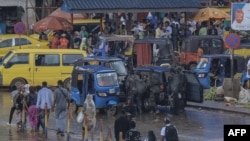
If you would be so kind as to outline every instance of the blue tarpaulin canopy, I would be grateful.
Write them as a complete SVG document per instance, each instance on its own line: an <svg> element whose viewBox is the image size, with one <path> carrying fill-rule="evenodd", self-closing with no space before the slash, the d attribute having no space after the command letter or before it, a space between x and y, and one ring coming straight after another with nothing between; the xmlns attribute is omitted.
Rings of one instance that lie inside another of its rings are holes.
<svg viewBox="0 0 250 141"><path fill-rule="evenodd" d="M66 12L73 13L98 13L117 12L150 12L148 11L155 12L194 12L198 10L201 6L199 0L64 0L64 3L62 7L62 10Z"/></svg>

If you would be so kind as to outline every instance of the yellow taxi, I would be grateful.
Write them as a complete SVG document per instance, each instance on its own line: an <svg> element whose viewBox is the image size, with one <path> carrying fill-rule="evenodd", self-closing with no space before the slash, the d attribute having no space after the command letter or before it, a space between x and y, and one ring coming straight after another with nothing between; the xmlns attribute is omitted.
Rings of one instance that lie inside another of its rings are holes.
<svg viewBox="0 0 250 141"><path fill-rule="evenodd" d="M4 35L0 35L0 57L4 56L8 51L18 48L25 48L29 49L36 48L49 48L49 42L47 41L40 41L36 39L26 35L10 34L6 34Z"/></svg>
<svg viewBox="0 0 250 141"><path fill-rule="evenodd" d="M43 81L47 81L49 86L56 86L58 80L62 80L64 83L64 87L69 88L70 80L73 67L75 61L81 58L86 57L86 51L75 49L15 49L10 51L5 55L0 63L0 86L11 86L15 85L18 86L24 84L29 84L32 86L41 85Z"/></svg>

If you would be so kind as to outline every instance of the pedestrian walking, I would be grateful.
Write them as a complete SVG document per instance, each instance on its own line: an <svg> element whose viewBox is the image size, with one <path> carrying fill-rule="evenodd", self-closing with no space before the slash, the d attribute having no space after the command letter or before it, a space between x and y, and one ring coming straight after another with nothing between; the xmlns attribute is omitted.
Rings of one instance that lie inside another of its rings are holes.
<svg viewBox="0 0 250 141"><path fill-rule="evenodd" d="M13 85L11 88L11 95L12 99L11 99L13 104L10 110L9 118L9 122L7 123L10 127L12 121L13 115L16 109L16 103L14 101L14 97L17 96L15 95L19 93L20 89L15 86L17 85Z"/></svg>
<svg viewBox="0 0 250 141"><path fill-rule="evenodd" d="M130 123L130 127L129 131L126 132L125 141L142 141L140 132L138 130L137 132L136 125L135 121L131 121Z"/></svg>
<svg viewBox="0 0 250 141"><path fill-rule="evenodd" d="M167 117L165 117L164 120L165 124L162 128L160 134L162 138L161 137L161 141L179 141L178 137L178 133L177 128L173 125L171 123L169 118Z"/></svg>
<svg viewBox="0 0 250 141"><path fill-rule="evenodd" d="M67 110L68 92L66 88L63 88L63 81L60 80L56 83L58 84L58 88L55 89L54 94L54 100L52 108L52 111L53 113L55 109L55 118L56 122L57 134L58 135L64 136L64 134L66 127L66 122Z"/></svg>
<svg viewBox="0 0 250 141"><path fill-rule="evenodd" d="M82 136L83 141L84 139L88 139L88 133L90 132L91 137L93 137L94 130L96 125L96 108L95 104L93 100L93 95L89 94L86 97L86 98L83 104L82 112L84 115L84 119L82 123L83 127L81 128L83 129Z"/></svg>
<svg viewBox="0 0 250 141"><path fill-rule="evenodd" d="M154 132L155 131L149 130L147 134L147 137L142 141L157 141L157 139Z"/></svg>
<svg viewBox="0 0 250 141"><path fill-rule="evenodd" d="M34 131L35 131L36 126L37 128L38 118L38 112L36 107L37 97L36 87L32 86L29 89L30 93L26 96L26 101L28 108L28 112L29 120L31 128L32 133Z"/></svg>
<svg viewBox="0 0 250 141"><path fill-rule="evenodd" d="M25 91L25 87L23 85L19 87L19 89L18 93L14 96L13 101L13 106L15 106L15 108L12 108L10 112L9 123L11 123L15 109L17 111L16 114L17 127L20 128L21 128L22 122L22 118L21 120L22 115L23 105L22 103L25 96L24 95Z"/></svg>
<svg viewBox="0 0 250 141"><path fill-rule="evenodd" d="M122 135L122 138L124 141L126 133L130 128L130 124L129 126L130 121L129 120L126 116L126 113L123 109L120 114L120 117L119 118L115 120L114 127L114 132L116 141L119 141L119 135L121 131Z"/></svg>
<svg viewBox="0 0 250 141"><path fill-rule="evenodd" d="M40 109L39 110L39 118L37 127L37 131L39 131L39 126L41 125L43 129L43 133L45 133L45 110L47 110L47 120L49 117L49 113L53 103L53 94L51 90L47 87L47 82L45 81L43 82L42 83L42 87L38 92L37 97L36 108ZM46 107L47 105L47 109Z"/></svg>

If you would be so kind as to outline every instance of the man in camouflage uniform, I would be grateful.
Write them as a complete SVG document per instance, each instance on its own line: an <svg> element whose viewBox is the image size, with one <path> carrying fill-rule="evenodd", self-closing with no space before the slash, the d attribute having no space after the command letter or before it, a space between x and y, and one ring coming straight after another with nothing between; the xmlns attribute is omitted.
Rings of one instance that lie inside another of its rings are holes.
<svg viewBox="0 0 250 141"><path fill-rule="evenodd" d="M149 89L149 99L151 106L151 112L155 112L157 104L156 106L156 98L160 92L160 88L161 82L159 76L151 70L149 74L148 81L147 80L147 85Z"/></svg>
<svg viewBox="0 0 250 141"><path fill-rule="evenodd" d="M131 71L131 72L127 78L125 85L126 87L127 95L128 97L132 97L132 101L134 102L136 101L137 108L139 111L140 114L143 111L141 110L142 104L142 96L144 92L145 94L146 89L146 85L143 80L140 79L138 75L133 72L135 71Z"/></svg>

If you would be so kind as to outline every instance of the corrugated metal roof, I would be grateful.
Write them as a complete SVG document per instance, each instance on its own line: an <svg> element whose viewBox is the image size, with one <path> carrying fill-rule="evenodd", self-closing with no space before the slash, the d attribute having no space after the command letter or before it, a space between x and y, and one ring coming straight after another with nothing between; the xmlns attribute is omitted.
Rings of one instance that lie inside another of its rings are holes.
<svg viewBox="0 0 250 141"><path fill-rule="evenodd" d="M150 12L173 11L181 11L185 12L194 11L201 7L200 2L199 0L64 0L66 6L65 7L69 10L73 12L96 12L94 13L103 12L145 12L152 11Z"/></svg>

